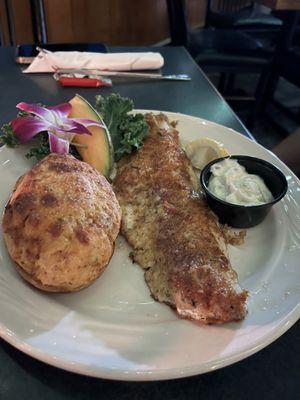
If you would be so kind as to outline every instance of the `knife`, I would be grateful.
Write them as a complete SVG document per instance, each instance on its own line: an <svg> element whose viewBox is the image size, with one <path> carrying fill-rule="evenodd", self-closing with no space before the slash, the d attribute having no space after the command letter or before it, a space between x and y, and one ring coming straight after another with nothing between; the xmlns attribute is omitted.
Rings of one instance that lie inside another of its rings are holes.
<svg viewBox="0 0 300 400"><path fill-rule="evenodd" d="M58 69L55 73L62 74L78 74L98 76L120 77L129 78L137 78L153 80L167 80L186 81L190 81L191 79L189 75L183 74L178 74L166 75L150 73L125 72L117 71L107 71L83 69Z"/></svg>

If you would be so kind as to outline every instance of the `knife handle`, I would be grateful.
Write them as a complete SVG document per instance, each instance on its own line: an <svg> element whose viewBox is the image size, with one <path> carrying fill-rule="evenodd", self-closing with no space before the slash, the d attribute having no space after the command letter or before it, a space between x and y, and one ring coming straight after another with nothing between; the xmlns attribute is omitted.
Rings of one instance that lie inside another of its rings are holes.
<svg viewBox="0 0 300 400"><path fill-rule="evenodd" d="M58 80L62 86L69 87L93 87L108 86L112 86L107 84L107 82L104 82L99 79L85 78L80 78L64 77L60 77Z"/></svg>

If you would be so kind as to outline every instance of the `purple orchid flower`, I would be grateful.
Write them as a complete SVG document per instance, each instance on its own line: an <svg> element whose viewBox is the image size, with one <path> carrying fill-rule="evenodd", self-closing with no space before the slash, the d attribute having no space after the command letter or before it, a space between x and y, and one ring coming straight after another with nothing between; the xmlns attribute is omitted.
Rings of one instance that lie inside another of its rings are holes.
<svg viewBox="0 0 300 400"><path fill-rule="evenodd" d="M49 143L51 152L64 154L69 152L69 145L75 134L92 134L86 127L93 126L103 126L102 124L88 119L76 118L67 118L72 108L71 104L65 103L52 107L47 108L38 106L34 104L30 104L22 102L16 105L16 107L21 110L30 113L30 115L16 118L11 122L13 131L21 142L26 142L42 131L48 131Z"/></svg>

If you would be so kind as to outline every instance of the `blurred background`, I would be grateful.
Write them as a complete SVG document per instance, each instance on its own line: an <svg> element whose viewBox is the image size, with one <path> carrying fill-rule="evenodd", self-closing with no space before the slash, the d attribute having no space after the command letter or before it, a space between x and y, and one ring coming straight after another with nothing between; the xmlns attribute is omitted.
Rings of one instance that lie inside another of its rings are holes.
<svg viewBox="0 0 300 400"><path fill-rule="evenodd" d="M138 0L0 0L0 34L1 46L33 43L41 46L54 43L103 43L108 45L161 46L184 46L218 90L227 100L243 122L252 132L257 141L270 149L274 147L298 128L300 117L300 22L299 18L300 0Z"/></svg>

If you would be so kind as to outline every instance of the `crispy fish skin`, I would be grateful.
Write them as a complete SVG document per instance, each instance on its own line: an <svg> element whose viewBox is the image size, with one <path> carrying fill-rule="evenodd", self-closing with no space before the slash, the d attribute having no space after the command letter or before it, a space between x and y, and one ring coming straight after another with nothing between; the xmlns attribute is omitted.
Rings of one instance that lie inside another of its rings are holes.
<svg viewBox="0 0 300 400"><path fill-rule="evenodd" d="M145 269L145 278L154 298L171 306L184 318L195 319L207 324L241 320L245 317L247 292L239 287L236 273L232 268L228 257L226 239L224 232L217 219L198 193L198 183L190 163L180 146L178 132L170 125L166 116L162 114L158 115L148 114L146 117L150 127L150 133L140 150L120 161L114 184L115 192L122 210L122 232L133 249L133 259Z"/></svg>

